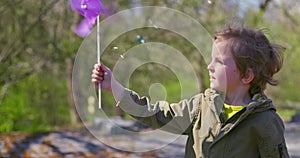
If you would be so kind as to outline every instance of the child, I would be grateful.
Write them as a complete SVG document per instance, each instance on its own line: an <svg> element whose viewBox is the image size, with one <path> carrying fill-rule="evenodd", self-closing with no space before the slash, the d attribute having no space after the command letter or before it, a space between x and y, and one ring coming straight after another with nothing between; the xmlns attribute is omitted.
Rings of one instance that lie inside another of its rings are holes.
<svg viewBox="0 0 300 158"><path fill-rule="evenodd" d="M215 33L212 51L212 59L208 67L210 78L210 88L188 100L183 100L178 103L170 104L164 101L160 101L153 105L150 104L147 97L139 97L137 93L125 88L118 82L114 79L110 70L102 64L95 64L92 76L92 81L96 86L101 83L102 88L111 92L122 109L149 126L156 128L164 127L165 130L177 133L188 135L188 139L186 145L185 157L190 158L194 157L217 158L289 158L284 137L284 124L278 115L272 102L264 93L267 83L274 86L278 83L272 78L281 68L283 60L283 48L276 44L271 43L261 31L243 28L231 28L229 27L220 32Z"/></svg>

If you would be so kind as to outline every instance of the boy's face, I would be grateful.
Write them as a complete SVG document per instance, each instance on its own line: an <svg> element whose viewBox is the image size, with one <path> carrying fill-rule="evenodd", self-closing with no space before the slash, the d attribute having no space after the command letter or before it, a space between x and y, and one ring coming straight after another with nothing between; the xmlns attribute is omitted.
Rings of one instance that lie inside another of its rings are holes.
<svg viewBox="0 0 300 158"><path fill-rule="evenodd" d="M212 58L210 63L208 66L209 73L210 77L210 87L215 90L223 92L227 94L237 92L238 88L242 85L240 78L240 74L238 69L236 65L231 52L226 48L227 44L227 43L227 40L219 41L213 43L212 54Z"/></svg>

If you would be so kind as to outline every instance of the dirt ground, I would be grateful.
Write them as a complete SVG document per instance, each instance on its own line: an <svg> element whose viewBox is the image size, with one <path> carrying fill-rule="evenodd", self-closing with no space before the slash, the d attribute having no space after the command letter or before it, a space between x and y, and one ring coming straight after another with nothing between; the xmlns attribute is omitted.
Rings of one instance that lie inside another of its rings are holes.
<svg viewBox="0 0 300 158"><path fill-rule="evenodd" d="M45 133L31 134L17 133L0 134L0 157L34 157L50 157L54 158L67 157L79 157L94 158L98 157L105 158L113 158L118 157L127 158L139 158L143 157L148 158L180 158L184 157L185 144L186 140L185 136L176 137L173 141L166 137L162 138L156 137L143 137L131 135L118 135L118 134L105 137L103 142L109 142L114 144L114 148L105 144L94 137L90 132L85 129L78 129L76 130L60 131ZM287 145L291 158L300 158L300 123L286 123L286 131L285 136ZM142 151L146 148L152 149L156 147L158 149L141 152L129 152L133 150ZM120 149L125 149L128 151L122 150L117 150Z"/></svg>

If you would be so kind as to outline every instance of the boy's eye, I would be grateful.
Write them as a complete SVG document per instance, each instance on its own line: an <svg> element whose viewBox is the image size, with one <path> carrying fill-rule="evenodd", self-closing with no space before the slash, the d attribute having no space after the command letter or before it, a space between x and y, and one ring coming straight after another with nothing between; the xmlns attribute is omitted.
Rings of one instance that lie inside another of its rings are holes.
<svg viewBox="0 0 300 158"><path fill-rule="evenodd" d="M216 59L216 62L222 64L224 63L223 60L219 59Z"/></svg>

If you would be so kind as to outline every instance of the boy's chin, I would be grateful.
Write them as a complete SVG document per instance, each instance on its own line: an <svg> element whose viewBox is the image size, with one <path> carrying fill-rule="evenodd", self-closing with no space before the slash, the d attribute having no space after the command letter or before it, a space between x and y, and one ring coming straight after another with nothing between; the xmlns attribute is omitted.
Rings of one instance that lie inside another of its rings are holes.
<svg viewBox="0 0 300 158"><path fill-rule="evenodd" d="M216 87L212 85L210 85L210 87L211 89L216 91L219 92L224 93L226 91L221 88L217 87Z"/></svg>

